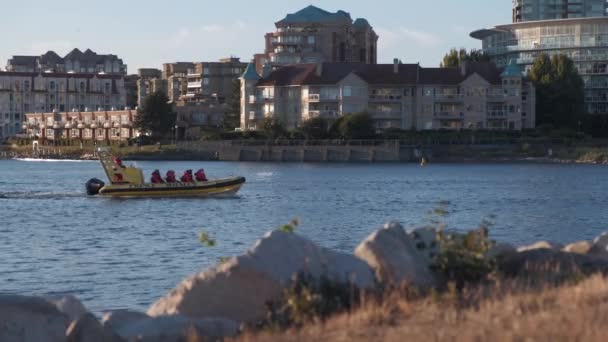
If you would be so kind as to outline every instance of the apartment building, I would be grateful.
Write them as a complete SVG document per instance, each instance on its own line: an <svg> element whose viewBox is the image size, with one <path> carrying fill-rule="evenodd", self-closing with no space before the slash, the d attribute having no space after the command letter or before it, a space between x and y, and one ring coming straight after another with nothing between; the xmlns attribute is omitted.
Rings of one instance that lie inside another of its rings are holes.
<svg viewBox="0 0 608 342"><path fill-rule="evenodd" d="M393 64L366 64L326 63L291 65L276 70L266 77L262 77L257 73L253 64L249 65L241 78L241 130L257 130L261 121L268 117L278 118L288 129L298 127L303 121L316 117L334 120L345 114L365 111L371 114L378 129L396 128L418 130L475 128L482 129L521 130L535 127L535 88L523 76L521 69L515 63L500 69L490 63L465 64L460 68L424 68L416 64L401 64L397 61Z"/></svg>
<svg viewBox="0 0 608 342"><path fill-rule="evenodd" d="M530 70L535 59L542 53L552 56L559 55L566 55L573 61L584 82L585 88L585 101L588 113L594 115L608 115L608 19L606 15L606 0L571 0L567 1L557 0L520 0L515 2L514 23L497 26L472 32L470 36L482 42L482 49L496 65L503 67L514 60L526 73Z"/></svg>
<svg viewBox="0 0 608 342"><path fill-rule="evenodd" d="M606 15L608 6L606 0L513 0L513 23L520 22L546 20L589 17L601 17Z"/></svg>
<svg viewBox="0 0 608 342"><path fill-rule="evenodd" d="M261 72L263 65L269 63L275 68L279 66L301 63L342 62L353 62L371 64L377 63L377 46L378 36L366 19L357 19L353 21L349 13L342 11L332 13L311 5L293 14L289 14L283 19L275 23L276 31L265 35L265 53L255 55L257 70Z"/></svg>
<svg viewBox="0 0 608 342"><path fill-rule="evenodd" d="M233 95L233 82L238 79L245 69L248 64L240 62L240 58L231 57L222 59L218 62L206 62L196 63L193 69L190 70L187 76L187 92L185 96L189 97L206 96L210 96L222 99L230 99Z"/></svg>
<svg viewBox="0 0 608 342"><path fill-rule="evenodd" d="M58 111L62 112L75 110L80 111L86 111L101 110L106 111L124 108L126 104L126 95L123 75L119 73L111 74L43 72L28 72L0 71L0 139L16 135L22 133L22 124L26 113L37 113Z"/></svg>
<svg viewBox="0 0 608 342"><path fill-rule="evenodd" d="M40 56L14 56L8 60L6 67L6 71L17 72L28 72L32 73L47 72L70 73L97 73L116 74L127 75L127 67L122 60L115 55L110 54L102 55L88 49L83 52L78 49L74 49L65 56L61 57L53 51L49 51Z"/></svg>
<svg viewBox="0 0 608 342"><path fill-rule="evenodd" d="M70 141L97 141L106 143L111 142L123 142L134 137L138 136L138 132L134 127L134 122L138 111L127 109L129 110L111 111L80 111L76 110L69 112L61 112L57 111L42 113L29 113L25 115L25 120L22 127L26 135L30 138L52 141L57 141L61 140Z"/></svg>
<svg viewBox="0 0 608 342"><path fill-rule="evenodd" d="M170 101L177 103L182 97L186 97L190 103L193 99L211 96L224 100L229 99L232 95L233 83L240 76L247 64L240 62L239 58L231 57L219 60L218 62L185 62L169 63L163 64L163 69L160 75L156 73L150 73L142 74L138 83L138 101L141 105L146 96L156 91L161 91L167 95Z"/></svg>

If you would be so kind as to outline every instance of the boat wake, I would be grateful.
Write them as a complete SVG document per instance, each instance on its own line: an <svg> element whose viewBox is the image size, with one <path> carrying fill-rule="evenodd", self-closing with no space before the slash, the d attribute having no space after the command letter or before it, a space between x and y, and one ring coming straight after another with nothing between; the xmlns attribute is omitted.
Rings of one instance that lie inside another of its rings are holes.
<svg viewBox="0 0 608 342"><path fill-rule="evenodd" d="M69 162L73 163L88 162L95 162L95 160L83 160L63 159L52 159L32 158L13 158L13 160L28 162Z"/></svg>
<svg viewBox="0 0 608 342"><path fill-rule="evenodd" d="M0 199L55 199L74 198L85 197L86 195L82 193L75 192L69 193L45 192L36 192L33 191L29 192L0 192Z"/></svg>

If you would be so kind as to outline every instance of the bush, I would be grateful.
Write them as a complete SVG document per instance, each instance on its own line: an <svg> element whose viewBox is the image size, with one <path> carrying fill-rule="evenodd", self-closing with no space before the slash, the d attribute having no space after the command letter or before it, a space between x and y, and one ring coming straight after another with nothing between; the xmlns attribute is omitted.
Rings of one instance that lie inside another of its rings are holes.
<svg viewBox="0 0 608 342"><path fill-rule="evenodd" d="M371 139L375 138L375 125L373 119L370 114L364 112L358 113L345 115L338 126L341 136L345 138L350 140L361 139Z"/></svg>
<svg viewBox="0 0 608 342"><path fill-rule="evenodd" d="M325 320L332 315L351 310L360 304L360 293L359 289L347 283L335 282L324 276L317 279L306 273L299 273L294 278L289 286L284 290L282 298L276 302L268 302L267 307L267 318L258 324L258 328L273 330L280 330L295 326L300 327L307 323Z"/></svg>
<svg viewBox="0 0 608 342"><path fill-rule="evenodd" d="M494 244L489 238L487 227L482 227L477 230L470 231L463 235L443 232L439 235L440 245L440 252L432 266L434 270L445 277L446 282L455 284L459 290L469 284L478 283L486 279L496 268L495 261L490 259L486 258L486 254Z"/></svg>

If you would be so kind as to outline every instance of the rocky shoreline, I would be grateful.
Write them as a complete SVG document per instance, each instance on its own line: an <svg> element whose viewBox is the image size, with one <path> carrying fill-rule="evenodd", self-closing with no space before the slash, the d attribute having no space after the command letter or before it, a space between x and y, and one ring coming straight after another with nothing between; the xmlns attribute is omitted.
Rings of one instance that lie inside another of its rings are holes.
<svg viewBox="0 0 608 342"><path fill-rule="evenodd" d="M189 277L151 305L147 312L123 310L105 312L100 320L92 314L73 296L55 297L37 297L13 295L0 295L0 341L156 341L215 340L238 336L265 321L276 319L269 315L269 304L283 301L287 289L297 280L294 276L304 273L310 281L323 279L335 289L381 294L404 283L419 293L450 290L452 282L458 285L491 281L490 273L504 281L508 279L553 284L598 274L608 275L608 234L602 234L592 241L581 241L565 246L545 241L518 247L492 241L487 237L487 229L483 228L466 233L446 232L439 228L427 227L406 231L400 224L392 222L372 233L351 253L344 253L321 247L290 229L281 229L269 232L246 253L220 262L214 267Z"/></svg>

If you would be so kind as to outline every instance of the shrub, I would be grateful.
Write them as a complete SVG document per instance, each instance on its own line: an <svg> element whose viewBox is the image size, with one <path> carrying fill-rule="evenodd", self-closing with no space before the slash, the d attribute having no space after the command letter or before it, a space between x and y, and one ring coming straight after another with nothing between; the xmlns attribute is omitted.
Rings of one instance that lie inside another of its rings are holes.
<svg viewBox="0 0 608 342"><path fill-rule="evenodd" d="M360 290L350 284L333 281L324 275L318 279L306 273L299 273L292 280L290 284L284 291L280 301L267 303L267 318L259 323L257 328L273 330L280 330L295 326L300 327L307 323L325 320L332 315L351 310L360 304Z"/></svg>

